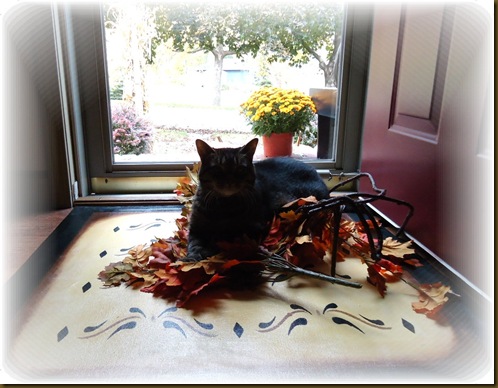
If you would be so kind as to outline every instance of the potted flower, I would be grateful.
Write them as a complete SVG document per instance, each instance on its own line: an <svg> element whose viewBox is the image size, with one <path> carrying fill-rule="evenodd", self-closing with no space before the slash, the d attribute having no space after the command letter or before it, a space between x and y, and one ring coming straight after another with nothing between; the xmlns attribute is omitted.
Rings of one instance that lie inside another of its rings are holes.
<svg viewBox="0 0 498 388"><path fill-rule="evenodd" d="M294 134L303 131L312 126L312 121L316 113L316 108L313 102L309 96L297 90L288 89L284 89L276 87L264 87L252 93L247 101L241 104L241 111L246 117L252 127L252 132L258 136L262 136L265 156L269 157L278 156L290 156L292 153L292 140Z"/></svg>

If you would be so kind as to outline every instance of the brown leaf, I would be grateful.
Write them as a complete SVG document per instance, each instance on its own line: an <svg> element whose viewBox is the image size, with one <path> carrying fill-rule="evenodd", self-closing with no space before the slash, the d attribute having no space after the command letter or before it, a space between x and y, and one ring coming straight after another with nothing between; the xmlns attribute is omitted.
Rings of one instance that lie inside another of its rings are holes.
<svg viewBox="0 0 498 388"><path fill-rule="evenodd" d="M104 282L104 286L117 286L121 284L121 282L128 282L131 278L130 274L133 270L133 266L129 263L117 262L115 263L111 263L105 267L103 271L98 274L99 279Z"/></svg>
<svg viewBox="0 0 498 388"><path fill-rule="evenodd" d="M198 184L198 174L200 167L200 163L194 163L192 171L186 166L186 172L187 176L180 178L176 188L174 191L177 195L177 199L181 202L187 205L191 201L197 190Z"/></svg>
<svg viewBox="0 0 498 388"><path fill-rule="evenodd" d="M443 306L449 299L447 296L448 293L453 293L450 287L444 285L440 282L432 284L424 284L420 285L419 290L419 302L413 302L412 305L413 310L418 313L424 314L430 318L435 318Z"/></svg>
<svg viewBox="0 0 498 388"><path fill-rule="evenodd" d="M403 243L396 240L390 237L388 237L383 240L382 254L388 256L390 255L401 258L406 255L415 254L415 249L411 248L412 244L411 240Z"/></svg>
<svg viewBox="0 0 498 388"><path fill-rule="evenodd" d="M157 275L156 277L154 273L152 273L130 272L130 276L131 275L138 279L142 279L143 283L140 287L148 287L154 284L158 280Z"/></svg>
<svg viewBox="0 0 498 388"><path fill-rule="evenodd" d="M206 274L211 275L217 272L222 264L226 261L217 256L212 256L210 258L196 262L184 262L178 261L171 265L178 267L178 270L184 272L188 272L192 270L202 268Z"/></svg>

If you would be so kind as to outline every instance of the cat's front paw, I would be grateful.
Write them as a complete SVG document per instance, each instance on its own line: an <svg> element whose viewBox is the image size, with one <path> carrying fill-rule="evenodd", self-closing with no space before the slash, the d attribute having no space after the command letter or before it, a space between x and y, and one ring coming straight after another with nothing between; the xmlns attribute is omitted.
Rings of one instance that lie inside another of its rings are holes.
<svg viewBox="0 0 498 388"><path fill-rule="evenodd" d="M214 250L209 247L206 247L206 244L202 244L195 240L191 240L188 245L187 253L186 257L183 261L197 262L205 259L216 254Z"/></svg>

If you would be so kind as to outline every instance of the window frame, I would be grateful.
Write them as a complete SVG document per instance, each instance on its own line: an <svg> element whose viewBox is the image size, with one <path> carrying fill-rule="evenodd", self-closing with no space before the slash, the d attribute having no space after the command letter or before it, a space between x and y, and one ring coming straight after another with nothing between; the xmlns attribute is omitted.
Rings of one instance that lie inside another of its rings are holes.
<svg viewBox="0 0 498 388"><path fill-rule="evenodd" d="M103 6L99 4L80 5L68 3L61 6L58 10L61 21L61 48L69 62L74 60L76 66L71 70L77 72L77 77L67 77L72 81L68 86L71 90L70 96L78 95L77 107L70 112L73 124L81 121L82 125L72 125L70 129L75 139L81 139L84 152L75 153L75 166L85 166L75 172L77 180L86 183L79 185L80 195L84 197L93 194L168 193L175 188L178 177L184 175L186 166L191 166L195 162L113 163L111 131L110 100L107 78L105 33L103 19ZM362 131L373 16L373 5L360 5L353 4L345 6L346 15L343 30L342 65L339 74L339 90L336 111L338 133L336 139L336 159L315 160L306 162L313 165L325 178L330 171L339 172L354 172L359 170ZM67 31L67 26L71 26L72 31ZM71 105L75 105L74 99Z"/></svg>

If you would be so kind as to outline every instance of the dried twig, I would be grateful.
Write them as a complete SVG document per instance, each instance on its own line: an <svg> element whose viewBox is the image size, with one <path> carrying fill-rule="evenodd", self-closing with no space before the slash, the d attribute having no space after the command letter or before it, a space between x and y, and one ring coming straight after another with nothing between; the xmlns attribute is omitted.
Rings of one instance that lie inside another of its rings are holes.
<svg viewBox="0 0 498 388"><path fill-rule="evenodd" d="M333 284L356 288L361 288L362 284L331 276L305 269L295 265L276 253L271 253L262 249L260 254L265 258L260 261L265 265L265 268L268 273L269 280L274 282L286 280L293 276L300 275L320 280L326 281ZM270 277L274 274L280 274L285 276Z"/></svg>

